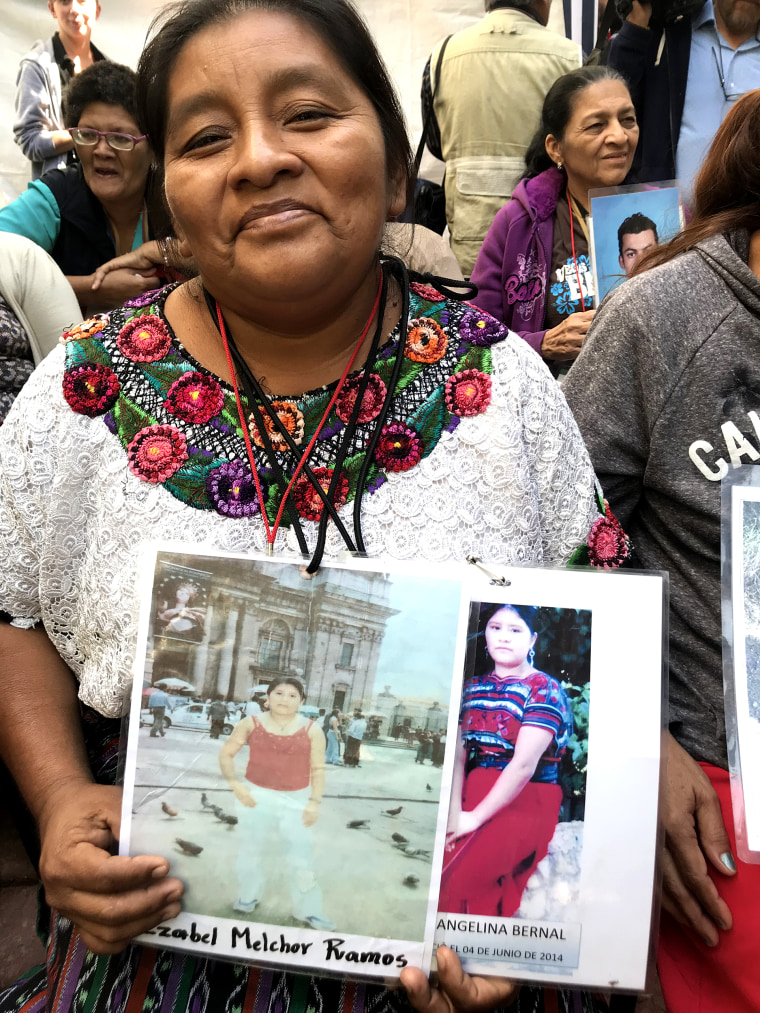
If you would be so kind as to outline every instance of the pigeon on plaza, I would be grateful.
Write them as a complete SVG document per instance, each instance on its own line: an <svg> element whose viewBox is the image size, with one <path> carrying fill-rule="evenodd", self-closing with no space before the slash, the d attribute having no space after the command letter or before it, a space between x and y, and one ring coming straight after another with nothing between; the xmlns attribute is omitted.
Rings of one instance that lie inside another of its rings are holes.
<svg viewBox="0 0 760 1013"><path fill-rule="evenodd" d="M385 810L382 814L392 817L398 816L403 810L403 805L393 809Z"/></svg>
<svg viewBox="0 0 760 1013"><path fill-rule="evenodd" d="M419 878L413 875L408 875L403 879L402 884L410 888L416 888L419 882Z"/></svg>
<svg viewBox="0 0 760 1013"><path fill-rule="evenodd" d="M359 820L354 820L350 821L346 824L347 828L353 829L357 829L362 828L370 822L364 818Z"/></svg>
<svg viewBox="0 0 760 1013"><path fill-rule="evenodd" d="M427 791L431 791L433 790L430 784L428 783L426 783L426 789Z"/></svg>
<svg viewBox="0 0 760 1013"><path fill-rule="evenodd" d="M408 844L408 839L398 833L395 832L391 835L393 840L397 843L402 844Z"/></svg>
<svg viewBox="0 0 760 1013"><path fill-rule="evenodd" d="M409 847L403 847L399 844L398 847L402 848L403 852L406 856L411 858L428 859L430 858L430 852L424 849Z"/></svg>
<svg viewBox="0 0 760 1013"><path fill-rule="evenodd" d="M216 806L214 815L222 822L231 826L238 824L238 817L226 813Z"/></svg>
<svg viewBox="0 0 760 1013"><path fill-rule="evenodd" d="M164 801L161 807L164 813L170 817L175 817L178 815L178 811L170 806Z"/></svg>
<svg viewBox="0 0 760 1013"><path fill-rule="evenodd" d="M208 798L205 792L202 792L201 797L201 804L203 808L207 808L211 809L215 807L210 803L209 804Z"/></svg>
<svg viewBox="0 0 760 1013"><path fill-rule="evenodd" d="M176 838L175 841L184 853L191 856L198 856L203 851L203 847L189 841L178 838Z"/></svg>

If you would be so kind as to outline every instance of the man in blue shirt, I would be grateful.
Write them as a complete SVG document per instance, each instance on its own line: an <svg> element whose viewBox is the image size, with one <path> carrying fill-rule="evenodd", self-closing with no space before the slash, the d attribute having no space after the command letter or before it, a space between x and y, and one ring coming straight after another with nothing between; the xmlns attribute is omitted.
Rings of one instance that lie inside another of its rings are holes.
<svg viewBox="0 0 760 1013"><path fill-rule="evenodd" d="M153 723L150 733L150 737L165 736L164 725L166 709L171 707L170 699L164 691L156 687L149 697L148 705L151 711L153 718Z"/></svg>
<svg viewBox="0 0 760 1013"><path fill-rule="evenodd" d="M664 25L652 11L652 4L633 0L632 9L618 34L610 42L608 63L627 78L639 120L640 138L629 180L634 183L680 178L687 203L694 178L717 129L729 108L744 92L760 86L760 6L748 0L708 0L691 15Z"/></svg>

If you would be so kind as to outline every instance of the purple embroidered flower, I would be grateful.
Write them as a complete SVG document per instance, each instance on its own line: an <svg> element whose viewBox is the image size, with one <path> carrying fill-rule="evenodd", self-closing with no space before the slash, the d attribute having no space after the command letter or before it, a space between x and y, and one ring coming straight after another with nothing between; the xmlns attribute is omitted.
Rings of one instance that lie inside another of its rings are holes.
<svg viewBox="0 0 760 1013"><path fill-rule="evenodd" d="M75 412L91 417L103 414L113 407L119 395L120 383L114 372L104 364L87 363L67 368L63 378L63 393L67 402Z"/></svg>
<svg viewBox="0 0 760 1013"><path fill-rule="evenodd" d="M183 434L171 425L151 425L140 430L128 445L128 465L135 475L145 481L152 483L162 483L172 476L181 466L188 457L186 440Z"/></svg>
<svg viewBox="0 0 760 1013"><path fill-rule="evenodd" d="M224 395L220 385L214 378L195 371L185 373L171 385L167 393L165 404L166 410L186 422L198 424L207 422L221 411L224 400Z"/></svg>
<svg viewBox="0 0 760 1013"><path fill-rule="evenodd" d="M446 381L444 392L445 404L448 411L455 415L466 417L474 416L483 413L490 403L491 395L491 378L486 374L474 369L469 369L453 375Z"/></svg>
<svg viewBox="0 0 760 1013"><path fill-rule="evenodd" d="M159 287L145 292L135 297L128 300L123 304L125 308L142 308L149 305L156 300L157 294L161 291L161 287Z"/></svg>
<svg viewBox="0 0 760 1013"><path fill-rule="evenodd" d="M401 422L393 422L383 427L375 452L377 462L388 471L399 472L408 470L418 463L422 455L422 443L416 432Z"/></svg>
<svg viewBox="0 0 760 1013"><path fill-rule="evenodd" d="M421 282L412 282L410 285L411 290L420 297L431 302L440 302L444 300L444 296L436 289L432 286Z"/></svg>
<svg viewBox="0 0 760 1013"><path fill-rule="evenodd" d="M259 506L256 487L250 467L239 458L225 463L211 470L206 477L206 487L209 498L218 513L231 517L250 517L259 510Z"/></svg>
<svg viewBox="0 0 760 1013"><path fill-rule="evenodd" d="M369 376L367 386L362 399L362 404L358 416L358 423L365 423L377 417L380 412L387 393L387 388L380 376L374 373ZM355 377L347 380L337 400L335 408L337 416L345 423L349 422L357 400L359 388L362 382L362 377Z"/></svg>
<svg viewBox="0 0 760 1013"><path fill-rule="evenodd" d="M138 316L130 320L120 331L117 344L123 355L134 362L152 362L160 360L166 355L171 343L171 336L164 322L155 315L146 314Z"/></svg>
<svg viewBox="0 0 760 1013"><path fill-rule="evenodd" d="M471 344L484 347L489 347L506 336L507 330L501 323L488 315L477 312L468 312L462 319L459 325L460 334L463 339Z"/></svg>

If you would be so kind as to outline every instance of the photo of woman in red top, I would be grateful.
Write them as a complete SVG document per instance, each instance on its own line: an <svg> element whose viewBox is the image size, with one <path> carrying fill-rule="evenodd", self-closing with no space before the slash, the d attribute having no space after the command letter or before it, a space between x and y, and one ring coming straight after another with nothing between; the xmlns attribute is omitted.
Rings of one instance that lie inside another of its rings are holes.
<svg viewBox="0 0 760 1013"><path fill-rule="evenodd" d="M464 686L452 790L452 800L439 906L440 911L509 917L518 910L525 885L548 850L558 819L563 793L558 781L559 763L573 729L572 711L560 682L533 667L540 609L517 605L481 604L477 648L482 662Z"/></svg>
<svg viewBox="0 0 760 1013"><path fill-rule="evenodd" d="M321 890L312 870L311 827L318 821L325 782L325 735L317 723L299 713L306 696L303 684L296 677L280 676L272 680L266 692L266 709L239 722L219 753L220 768L237 800L236 812L240 834L237 863L238 897L233 910L246 914L254 912L260 901L265 887L265 855L271 855L273 848L280 849L288 869L293 917L316 929L331 930L335 925L324 915ZM248 745L248 761L243 779L236 774L234 757Z"/></svg>

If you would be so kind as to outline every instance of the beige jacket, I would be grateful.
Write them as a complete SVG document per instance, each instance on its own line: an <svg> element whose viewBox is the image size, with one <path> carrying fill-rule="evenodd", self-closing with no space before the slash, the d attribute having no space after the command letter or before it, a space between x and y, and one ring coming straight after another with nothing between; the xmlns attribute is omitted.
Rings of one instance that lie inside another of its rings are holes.
<svg viewBox="0 0 760 1013"><path fill-rule="evenodd" d="M434 110L440 129L442 154L446 165L446 212L452 248L466 277L471 273L479 248L497 211L508 200L523 171L525 151L539 123L544 98L551 85L560 76L581 66L581 47L537 23L528 13L508 8L492 11L476 24L452 36L444 54L438 86L434 96ZM436 66L440 44L431 54L431 76Z"/></svg>

